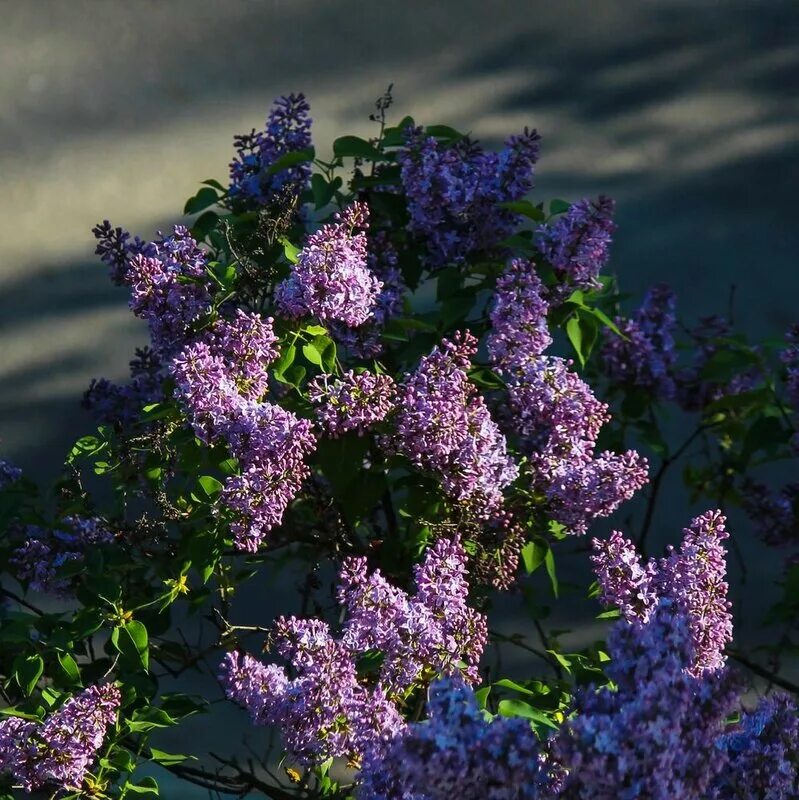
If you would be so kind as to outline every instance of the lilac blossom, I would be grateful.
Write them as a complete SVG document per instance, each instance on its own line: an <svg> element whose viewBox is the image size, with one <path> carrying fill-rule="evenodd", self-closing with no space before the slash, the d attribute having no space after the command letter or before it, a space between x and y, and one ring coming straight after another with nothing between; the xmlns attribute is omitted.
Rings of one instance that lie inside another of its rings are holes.
<svg viewBox="0 0 799 800"><path fill-rule="evenodd" d="M120 691L110 684L92 686L71 699L41 722L9 718L0 723L0 771L8 773L27 793L47 786L63 791L79 791L89 771L97 759L108 729L115 725L120 701Z"/></svg>
<svg viewBox="0 0 799 800"><path fill-rule="evenodd" d="M351 327L361 326L372 316L382 285L369 268L367 261L367 239L364 230L368 222L368 209L366 205L356 202L335 215L335 221L324 226L308 237L293 266L290 276L275 288L275 302L280 312L288 317L314 316L323 321L336 321Z"/></svg>
<svg viewBox="0 0 799 800"><path fill-rule="evenodd" d="M690 669L695 675L718 670L725 664L724 648L732 638L731 604L727 599L728 586L724 579L726 572L724 541L729 535L725 528L725 517L718 511L710 511L695 518L683 532L683 540L679 550L669 547L665 557L642 564L633 544L616 531L607 541L594 539L592 561L599 580L601 601L608 605L618 605L627 621L636 619L646 622L652 612L656 599L666 598L685 615L692 638L695 660Z"/></svg>
<svg viewBox="0 0 799 800"><path fill-rule="evenodd" d="M370 238L368 245L367 264L370 270L381 284L371 315L364 323L356 327L351 327L345 323L333 321L329 324L330 333L339 345L346 348L357 357L366 359L378 356L383 350L382 333L388 321L399 313L402 307L403 297L407 289L398 266L398 253L386 231L379 231Z"/></svg>
<svg viewBox="0 0 799 800"><path fill-rule="evenodd" d="M739 724L719 738L716 746L726 758L727 766L718 776L709 800L738 800L742 798L764 800L785 800L799 796L799 710L791 696L779 693L763 698L754 710L743 715Z"/></svg>
<svg viewBox="0 0 799 800"><path fill-rule="evenodd" d="M781 352L780 357L786 368L786 385L789 401L793 407L799 411L799 324L791 327L786 336L786 340L789 346Z"/></svg>
<svg viewBox="0 0 799 800"><path fill-rule="evenodd" d="M249 134L237 135L234 139L236 156L230 165L230 183L228 194L233 202L249 205L264 206L284 193L297 196L308 184L311 174L310 162L303 162L276 171L272 169L277 161L288 154L311 148L311 130L310 107L303 94L291 94L276 99L268 116L265 129L261 131L252 130Z"/></svg>
<svg viewBox="0 0 799 800"><path fill-rule="evenodd" d="M510 262L498 280L490 316L492 327L487 343L489 358L503 372L520 368L545 351L552 342L547 325L548 304L545 299L545 290L532 262L517 259Z"/></svg>
<svg viewBox="0 0 799 800"><path fill-rule="evenodd" d="M246 708L256 724L279 725L291 753L303 763L317 764L332 756L346 757L355 763L376 740L398 734L405 727L398 705L409 690L440 673L451 673L463 669L466 680L477 680L476 665L488 635L484 617L468 607L465 556L459 541L439 540L415 571L416 592L413 596L389 583L378 571L368 573L364 558L350 558L342 565L337 594L346 614L340 637L335 638L326 622L317 619L279 618L275 625L273 641L277 653L292 665L292 678L280 666L263 664L246 655L229 654L223 663L220 677L228 697ZM382 653L377 672L359 673L358 665L364 656L377 650Z"/></svg>
<svg viewBox="0 0 799 800"><path fill-rule="evenodd" d="M450 800L455 797L465 800L543 800L557 796L563 773L551 761L528 722L519 718L488 718L480 711L473 691L457 679L449 678L435 682L428 691L428 721L410 724L393 737L381 740L368 752L359 775L356 799L362 800Z"/></svg>
<svg viewBox="0 0 799 800"><path fill-rule="evenodd" d="M207 275L207 255L191 237L186 226L175 226L172 234L149 243L129 243L129 234L118 229L112 229L107 221L93 229L98 241L97 251L111 267L112 277L128 286L131 292L130 307L134 314L148 322L152 347L158 357L168 357L178 350L195 324L210 312L213 290Z"/></svg>
<svg viewBox="0 0 799 800"><path fill-rule="evenodd" d="M561 283L556 295L563 300L572 290L598 288L600 285L597 278L609 259L609 249L616 226L613 220L615 204L611 198L600 196L596 202L585 199L573 204L564 215L539 229L537 244L539 251L552 267Z"/></svg>
<svg viewBox="0 0 799 800"><path fill-rule="evenodd" d="M647 461L633 450L620 454L609 452L594 453L597 439L602 426L609 419L607 405L596 399L588 385L569 369L571 363L557 357L539 356L530 359L506 377L507 395L506 420L519 439L521 447L528 455L528 473L533 486L545 498L551 516L575 534L585 533L590 522L596 517L609 515L647 482Z"/></svg>
<svg viewBox="0 0 799 800"><path fill-rule="evenodd" d="M795 545L799 540L799 519L796 512L799 507L799 483L788 483L777 492L774 492L764 485L747 479L742 488L742 505L759 536L768 544L775 546Z"/></svg>
<svg viewBox="0 0 799 800"><path fill-rule="evenodd" d="M602 351L604 366L611 381L629 384L651 392L664 399L673 398L676 388L673 374L676 356L673 332L676 322L675 312L676 298L672 290L664 284L659 284L648 291L640 308L632 318L627 320L617 317L615 322L622 336L609 332Z"/></svg>
<svg viewBox="0 0 799 800"><path fill-rule="evenodd" d="M28 584L35 591L66 597L71 595L74 579L60 574L63 565L83 562L87 550L96 546L113 542L115 537L104 521L95 517L67 516L56 528L47 529L29 524L25 531L25 541L12 553L10 564L15 569L17 579Z"/></svg>
<svg viewBox="0 0 799 800"><path fill-rule="evenodd" d="M737 689L723 672L710 678L691 675L690 666L695 662L694 639L688 620L669 601L662 601L646 623L620 621L614 625L607 640L611 660L605 672L616 685L616 691L607 688L583 690L577 697L576 712L555 740L554 755L569 770L561 795L565 800L633 800L643 797L651 800L696 799L707 797L712 784L725 769L725 759L708 755L716 752L715 743L723 728L726 716L733 710Z"/></svg>
<svg viewBox="0 0 799 800"><path fill-rule="evenodd" d="M394 380L388 375L380 375L364 371L359 373L349 370L340 377L332 377L325 374L321 375L308 385L308 399L317 406L316 411L317 419L331 436L336 437L349 431L355 431L362 435L369 427L382 421L393 408L395 389Z"/></svg>
<svg viewBox="0 0 799 800"><path fill-rule="evenodd" d="M136 348L136 356L130 363L131 381L123 385L113 383L104 378L92 380L89 388L84 394L82 405L99 424L114 424L125 427L136 421L143 407L148 404L159 402L165 398L162 388L163 369L161 361L150 348Z"/></svg>
<svg viewBox="0 0 799 800"><path fill-rule="evenodd" d="M502 503L502 490L518 476L518 468L507 452L506 440L491 417L485 402L468 379L466 371L476 350L476 341L471 334L457 334L450 340L444 340L427 356L423 357L416 371L406 375L399 388L396 413L394 420L396 431L390 444L394 450L408 458L416 467L436 473L445 492L455 499L480 504L487 513Z"/></svg>
<svg viewBox="0 0 799 800"><path fill-rule="evenodd" d="M540 136L534 131L525 130L522 135L510 137L500 153L485 152L478 144L465 137L450 145L441 144L433 136L426 136L421 128L408 128L405 135L405 147L398 152L403 187L408 200L409 228L416 235L424 238L427 244L429 264L434 267L462 261L472 252L490 250L511 233L520 220L519 216L501 207L501 203L520 199L532 189L534 167L538 157Z"/></svg>
<svg viewBox="0 0 799 800"><path fill-rule="evenodd" d="M22 476L22 470L7 460L0 459L0 490L7 488L20 480Z"/></svg>

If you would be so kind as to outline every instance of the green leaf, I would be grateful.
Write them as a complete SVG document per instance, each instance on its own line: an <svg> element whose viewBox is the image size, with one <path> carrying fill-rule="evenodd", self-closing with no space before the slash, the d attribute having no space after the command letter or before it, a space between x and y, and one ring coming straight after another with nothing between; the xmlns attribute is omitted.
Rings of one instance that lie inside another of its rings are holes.
<svg viewBox="0 0 799 800"><path fill-rule="evenodd" d="M204 187L199 190L195 195L187 200L184 209L184 214L191 215L198 213L217 203L219 198L218 192L212 188Z"/></svg>
<svg viewBox="0 0 799 800"><path fill-rule="evenodd" d="M321 174L313 174L311 181L311 189L314 201L315 208L319 209L329 204L335 194L342 186L342 180L339 176L328 182Z"/></svg>
<svg viewBox="0 0 799 800"><path fill-rule="evenodd" d="M322 336L327 334L328 332L326 328L320 325L313 324L305 327L304 331L310 335L315 336Z"/></svg>
<svg viewBox="0 0 799 800"><path fill-rule="evenodd" d="M28 697L33 691L44 670L44 663L42 659L39 655L29 655L24 657L18 656L14 663L14 671L17 683Z"/></svg>
<svg viewBox="0 0 799 800"><path fill-rule="evenodd" d="M195 756L180 754L174 754L159 750L151 746L150 751L150 759L154 762L166 766L182 763L183 761L190 760L197 760Z"/></svg>
<svg viewBox="0 0 799 800"><path fill-rule="evenodd" d="M323 368L325 371L330 372L335 368L336 354L336 346L334 341L327 335L320 335L315 337L312 341L304 345L302 349L303 355L310 363Z"/></svg>
<svg viewBox="0 0 799 800"><path fill-rule="evenodd" d="M494 685L513 690L528 695L535 697L536 693L525 687L509 679L500 679L502 680L496 681Z"/></svg>
<svg viewBox="0 0 799 800"><path fill-rule="evenodd" d="M550 214L553 215L565 213L571 207L570 203L560 199L553 199L550 203Z"/></svg>
<svg viewBox="0 0 799 800"><path fill-rule="evenodd" d="M57 656L58 662L68 680L79 685L81 682L81 675L77 663L71 654L67 653L58 653Z"/></svg>
<svg viewBox="0 0 799 800"><path fill-rule="evenodd" d="M549 548L546 553L544 561L545 567L550 580L554 596L558 599L559 593L559 585L556 573L555 563L553 551Z"/></svg>
<svg viewBox="0 0 799 800"><path fill-rule="evenodd" d="M549 550L549 546L546 542L532 541L525 544L521 551L524 566L528 575L533 573L544 561Z"/></svg>
<svg viewBox="0 0 799 800"><path fill-rule="evenodd" d="M447 125L430 125L425 128L425 132L430 136L447 140L454 142L463 139L466 135Z"/></svg>
<svg viewBox="0 0 799 800"><path fill-rule="evenodd" d="M479 708L483 710L485 709L487 704L487 700L491 690L491 686L487 686L479 689L474 692L475 699L477 702Z"/></svg>
<svg viewBox="0 0 799 800"><path fill-rule="evenodd" d="M612 609L607 611L602 612L596 616L596 619L618 619L621 615L619 609Z"/></svg>
<svg viewBox="0 0 799 800"><path fill-rule="evenodd" d="M280 241L283 246L286 259L292 264L296 264L297 262L300 249L284 237Z"/></svg>
<svg viewBox="0 0 799 800"><path fill-rule="evenodd" d="M219 480L212 476L208 475L203 475L198 480L198 482L209 499L214 500L219 496L223 488L223 484Z"/></svg>
<svg viewBox="0 0 799 800"><path fill-rule="evenodd" d="M344 136L335 140L333 146L333 152L336 157L352 157L375 161L383 161L388 160L386 156L379 151L374 145L359 137L355 136Z"/></svg>
<svg viewBox="0 0 799 800"><path fill-rule="evenodd" d="M148 635L146 627L136 619L124 625L117 627L112 631L111 638L112 644L126 661L135 667L142 666L146 671L149 667Z"/></svg>
<svg viewBox="0 0 799 800"><path fill-rule="evenodd" d="M315 151L313 147L295 151L291 151L276 159L265 171L265 175L272 175L301 163L312 161L315 157Z"/></svg>
<svg viewBox="0 0 799 800"><path fill-rule="evenodd" d="M521 200L519 201L509 201L500 203L498 207L504 208L512 212L526 217L537 222L544 222L546 218L544 211L540 206L535 205L528 201Z"/></svg>
<svg viewBox="0 0 799 800"><path fill-rule="evenodd" d="M274 362L273 371L275 378L279 381L284 382L283 376L286 371L293 363L296 356L296 346L292 344L282 350L279 358Z"/></svg>
<svg viewBox="0 0 799 800"><path fill-rule="evenodd" d="M499 702L498 710L499 714L504 717L520 717L534 721L556 730L558 726L545 714L539 711L523 701L514 699L506 699Z"/></svg>
<svg viewBox="0 0 799 800"><path fill-rule="evenodd" d="M597 339L598 334L597 323L593 317L580 313L578 313L568 319L566 326L566 333L577 355L581 365L584 367L589 356Z"/></svg>
<svg viewBox="0 0 799 800"><path fill-rule="evenodd" d="M149 794L155 796L159 796L159 789L157 781L153 778L148 776L143 778L138 782L134 784L129 782L125 783L123 789L123 793L125 792L137 794Z"/></svg>

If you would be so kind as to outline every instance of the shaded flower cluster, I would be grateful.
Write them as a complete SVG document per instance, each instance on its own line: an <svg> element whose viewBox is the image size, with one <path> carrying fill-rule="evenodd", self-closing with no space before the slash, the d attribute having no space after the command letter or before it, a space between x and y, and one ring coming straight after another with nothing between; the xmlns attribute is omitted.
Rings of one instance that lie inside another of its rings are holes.
<svg viewBox="0 0 799 800"><path fill-rule="evenodd" d="M104 521L98 518L70 516L65 518L57 528L47 529L31 525L25 529L25 542L13 552L9 563L16 571L16 577L36 591L65 597L71 594L75 579L59 574L66 564L82 563L88 550L96 546L113 542L115 537Z"/></svg>
<svg viewBox="0 0 799 800"><path fill-rule="evenodd" d="M469 381L466 372L477 349L477 341L468 332L443 341L430 354L422 358L416 372L406 375L399 388L396 413L394 420L396 431L389 445L397 452L408 458L414 465L437 475L445 492L455 499L481 504L487 513L502 503L502 491L518 476L518 468L508 454L505 437L492 419L483 398Z"/></svg>
<svg viewBox="0 0 799 800"><path fill-rule="evenodd" d="M233 516L231 528L236 547L254 553L268 532L281 522L286 508L298 492L309 472L303 458L315 448L312 423L277 405L260 400L268 388L268 364L278 356L271 319L262 319L259 315L239 310L232 320L221 319L204 335L185 347L171 365L176 395L186 409L196 433L204 442L224 441L239 464L239 473L226 480L221 499Z"/></svg>
<svg viewBox="0 0 799 800"><path fill-rule="evenodd" d="M575 289L590 289L599 287L598 276L607 263L612 236L616 229L613 219L615 204L611 198L600 196L595 202L585 199L573 204L564 215L539 229L537 241L538 250L552 267L561 283L557 296L562 299Z"/></svg>
<svg viewBox="0 0 799 800"><path fill-rule="evenodd" d="M378 356L385 349L381 337L388 321L400 312L406 288L401 272L398 267L398 254L386 231L377 231L368 241L367 266L381 285L370 315L366 322L356 327L335 321L330 324L330 332L338 344L348 349L355 356L366 359Z"/></svg>
<svg viewBox="0 0 799 800"><path fill-rule="evenodd" d="M742 490L742 505L759 536L768 544L774 546L789 546L799 543L799 517L796 512L799 507L799 483L790 483L781 488L778 492L774 492L764 485L753 481L745 481Z"/></svg>
<svg viewBox="0 0 799 800"><path fill-rule="evenodd" d="M711 678L693 676L689 667L696 661L694 638L689 621L669 601L662 601L647 622L616 623L607 639L611 660L605 672L617 689L585 689L577 696L576 713L557 737L552 751L569 772L560 796L566 800L632 800L636 798L697 800L705 798L724 768L724 759L713 757L727 715L733 710L738 688L721 672Z"/></svg>
<svg viewBox="0 0 799 800"><path fill-rule="evenodd" d="M311 147L311 130L310 107L302 93L278 97L270 110L264 131L252 130L249 134L237 135L234 139L236 156L230 165L230 184L228 190L229 197L235 203L242 203L248 206L264 206L283 193L298 195L308 184L311 174L310 161L295 164L282 169L274 170L275 163L282 157Z"/></svg>
<svg viewBox="0 0 799 800"><path fill-rule="evenodd" d="M725 551L722 543L729 535L725 528L725 517L718 511L710 511L694 519L683 532L683 540L679 551L670 547L665 557L642 564L633 544L616 531L607 541L594 539L592 561L598 578L603 604L618 606L627 622L647 621L659 599L666 598L685 615L691 636L695 659L690 668L693 674L721 669L725 662L724 648L732 638L731 604L727 599Z"/></svg>
<svg viewBox="0 0 799 800"><path fill-rule="evenodd" d="M335 215L335 222L323 226L309 237L299 254L289 277L275 288L275 301L281 313L289 317L314 316L323 321L336 321L351 327L361 326L372 316L382 285L369 268L367 261L367 237L364 231L368 222L368 208L363 204L356 202Z"/></svg>
<svg viewBox="0 0 799 800"><path fill-rule="evenodd" d="M113 279L129 287L131 294L129 305L134 314L148 322L152 347L157 357L165 359L177 351L195 324L210 311L213 289L207 276L207 255L192 238L185 226L175 226L172 234L152 242L130 241L130 235L119 228L113 229L107 221L92 229L98 241L96 252L110 266Z"/></svg>
<svg viewBox="0 0 799 800"><path fill-rule="evenodd" d="M398 153L403 187L407 197L411 231L426 241L428 263L433 267L463 261L470 253L492 249L513 231L521 218L498 204L521 199L532 189L534 168L538 157L540 137L534 130L510 137L500 153L486 152L476 143L465 137L447 146L419 128L409 128L405 135L405 146Z"/></svg>
<svg viewBox="0 0 799 800"><path fill-rule="evenodd" d="M22 470L10 462L0 458L0 490L8 487L20 480L22 476Z"/></svg>
<svg viewBox="0 0 799 800"><path fill-rule="evenodd" d="M648 291L640 308L631 319L616 318L615 322L622 336L609 333L602 351L602 356L607 374L612 381L625 383L647 390L664 399L673 398L676 388L673 375L676 356L673 332L676 322L675 312L676 298L672 290L665 284L659 284Z"/></svg>
<svg viewBox="0 0 799 800"><path fill-rule="evenodd" d="M317 619L280 618L275 625L274 643L279 654L291 663L296 677L290 678L282 667L264 665L247 656L229 654L223 663L221 677L229 698L246 707L255 723L280 725L289 750L304 763L318 763L331 756L343 756L357 761L370 743L400 731L404 725L398 706L411 688L439 674L463 669L467 680L477 680L476 666L487 638L485 618L467 606L466 559L458 539L437 541L415 569L416 592L413 596L390 584L378 571L369 573L364 558L350 558L342 565L337 594L346 614L340 638L335 638L326 623Z"/></svg>
<svg viewBox="0 0 799 800"><path fill-rule="evenodd" d="M362 434L371 426L382 421L392 409L395 392L394 380L388 375L380 375L364 371L357 373L351 370L338 377L332 378L324 373L308 385L308 399L317 406L316 413L317 419L331 436L336 437L349 431L355 431Z"/></svg>
<svg viewBox="0 0 799 800"><path fill-rule="evenodd" d="M563 774L551 761L528 722L522 719L487 718L480 710L473 692L459 680L451 678L438 681L429 689L427 722L410 724L396 736L383 740L370 750L364 761L356 794L358 800L461 800L542 800L556 797Z"/></svg>
<svg viewBox="0 0 799 800"><path fill-rule="evenodd" d="M63 791L80 789L89 771L96 760L109 728L115 725L120 701L120 692L114 685L93 685L68 701L42 722L26 720L12 717L0 722L0 772L7 773L28 792L45 787Z"/></svg>
<svg viewBox="0 0 799 800"><path fill-rule="evenodd" d="M718 750L725 756L726 768L720 773L709 800L736 800L740 798L764 800L785 800L799 796L799 709L792 698L784 694L774 694L762 699L754 710L744 714L736 728L720 737L717 743Z"/></svg>
<svg viewBox="0 0 799 800"><path fill-rule="evenodd" d="M507 267L497 282L490 317L492 328L487 341L488 354L492 362L508 372L524 367L530 360L544 352L553 343L547 324L548 304L544 298L545 290L533 263L515 258Z"/></svg>
<svg viewBox="0 0 799 800"><path fill-rule="evenodd" d="M786 341L790 344L781 354L781 360L786 366L786 385L790 402L795 408L799 409L799 325L794 325L786 335Z"/></svg>

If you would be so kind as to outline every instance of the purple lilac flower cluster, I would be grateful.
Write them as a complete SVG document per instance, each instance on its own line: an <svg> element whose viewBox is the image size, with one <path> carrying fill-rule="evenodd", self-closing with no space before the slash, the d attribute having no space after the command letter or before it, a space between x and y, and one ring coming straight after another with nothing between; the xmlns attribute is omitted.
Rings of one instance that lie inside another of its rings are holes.
<svg viewBox="0 0 799 800"><path fill-rule="evenodd" d="M675 310L676 296L666 284L659 284L648 291L640 308L632 318L627 320L617 317L615 321L623 337L610 333L602 350L602 356L607 373L612 381L630 384L649 391L666 400L675 396L676 388L673 373L676 359L675 344L672 332L676 324Z"/></svg>
<svg viewBox="0 0 799 800"><path fill-rule="evenodd" d="M372 741L398 733L405 726L397 706L410 689L440 673L449 673L462 668L467 681L477 681L477 665L487 637L486 619L467 605L466 558L459 540L438 540L415 570L416 593L412 596L389 583L378 571L368 573L365 558L349 558L342 566L338 586L338 597L347 614L340 638L334 638L326 622L316 619L281 618L276 623L274 639L278 653L290 662L297 676L290 679L282 667L264 665L247 656L229 654L223 663L221 677L229 698L248 708L254 723L280 725L290 751L304 763L318 763L331 756L344 756L356 762ZM361 676L358 667L364 656L380 650L381 658L376 674Z"/></svg>
<svg viewBox="0 0 799 800"><path fill-rule="evenodd" d="M573 204L566 213L553 222L539 228L537 244L540 253L552 267L561 284L555 294L562 300L574 289L590 289L599 287L598 276L608 261L610 244L616 228L613 218L616 203L610 198L601 195L596 202L585 199Z"/></svg>
<svg viewBox="0 0 799 800"><path fill-rule="evenodd" d="M712 757L727 715L733 710L737 690L723 672L710 679L693 675L690 668L695 662L694 637L689 621L669 601L662 601L646 623L635 621L632 625L622 621L613 626L607 642L611 660L605 671L618 689L584 690L577 698L577 713L557 736L553 749L556 758L569 770L560 796L566 800L633 800L637 798L698 800L705 798L724 768L724 759Z"/></svg>
<svg viewBox="0 0 799 800"><path fill-rule="evenodd" d="M775 546L789 546L799 544L799 516L796 511L799 507L799 483L790 483L781 488L778 492L774 492L764 485L753 481L745 481L742 488L742 505L759 535L767 544Z"/></svg>
<svg viewBox="0 0 799 800"><path fill-rule="evenodd" d="M378 742L365 757L356 796L360 800L472 800L542 800L557 796L563 778L561 770L552 763L528 722L520 718L506 719L499 717L489 721L479 709L473 691L457 679L450 678L435 682L429 689L428 721L409 725L393 737Z"/></svg>
<svg viewBox="0 0 799 800"><path fill-rule="evenodd" d="M406 288L398 264L398 254L386 231L378 231L370 239L368 244L367 265L370 271L381 284L381 289L377 296L369 318L362 324L354 328L341 322L333 322L329 325L331 334L338 344L348 349L355 356L366 359L378 356L383 350L382 334L388 321L400 312Z"/></svg>
<svg viewBox="0 0 799 800"><path fill-rule="evenodd" d="M22 470L10 462L0 458L0 490L4 489L19 481L22 476Z"/></svg>
<svg viewBox="0 0 799 800"><path fill-rule="evenodd" d="M311 175L310 162L303 162L275 171L274 166L279 159L287 154L311 148L311 130L310 107L303 94L291 94L276 99L270 111L263 131L252 130L249 134L237 135L234 139L236 156L230 165L230 182L228 193L233 202L263 207L282 193L297 195L307 186Z"/></svg>
<svg viewBox="0 0 799 800"><path fill-rule="evenodd" d="M593 454L601 426L609 419L607 406L596 399L590 388L570 368L570 361L541 354L551 342L546 325L547 304L543 287L532 266L521 261L512 261L498 281L496 297L491 312L492 330L488 338L488 353L492 364L505 381L507 389L506 421L529 456L529 470L534 488L546 498L551 516L574 533L584 533L593 517L609 515L647 482L647 462L637 452Z"/></svg>
<svg viewBox="0 0 799 800"><path fill-rule="evenodd" d="M59 574L65 564L83 561L88 548L113 542L115 537L104 521L98 518L70 516L65 518L57 528L47 529L31 525L26 528L24 543L13 552L10 563L15 570L17 579L26 583L35 591L66 597L72 593L73 579Z"/></svg>
<svg viewBox="0 0 799 800"><path fill-rule="evenodd" d="M134 422L145 405L163 400L162 379L163 375L162 362L150 348L136 348L136 356L130 363L131 382L124 385L115 384L104 378L92 380L89 389L85 392L82 404L99 424L114 424L126 426Z"/></svg>
<svg viewBox="0 0 799 800"><path fill-rule="evenodd" d="M281 521L285 510L309 473L303 458L314 449L316 442L310 422L277 405L261 401L268 388L268 366L278 355L272 321L239 309L232 320L221 319L207 332L185 347L171 365L176 394L186 409L196 433L204 442L224 441L239 464L240 474L227 479L222 495L223 503L233 515L232 530L236 547L254 553L266 534Z"/></svg>
<svg viewBox="0 0 799 800"><path fill-rule="evenodd" d="M781 360L786 366L786 386L788 393L789 400L796 409L799 409L799 325L794 325L786 335L786 340L789 345L781 354Z"/></svg>
<svg viewBox="0 0 799 800"><path fill-rule="evenodd" d="M67 702L42 722L26 720L12 717L0 722L0 772L7 773L28 792L46 787L64 791L78 791L95 761L109 728L115 725L120 701L120 691L111 684L91 686Z"/></svg>
<svg viewBox="0 0 799 800"><path fill-rule="evenodd" d="M721 669L725 662L724 648L732 638L731 604L727 599L728 586L724 579L726 571L724 541L729 535L725 528L725 517L718 511L710 511L693 520L683 532L683 541L679 551L669 548L666 556L657 560L651 559L642 566L634 544L615 531L607 542L594 538L592 559L601 590L600 599L604 604L618 606L627 622L647 621L660 598L668 598L686 617L692 638L695 660L691 667L692 674Z"/></svg>
<svg viewBox="0 0 799 800"><path fill-rule="evenodd" d="M417 467L437 474L445 492L455 499L480 505L487 514L502 504L502 490L518 477L518 468L509 455L505 438L491 416L483 398L469 381L466 372L477 349L477 340L468 332L443 341L430 354L422 358L416 372L406 375L399 388L396 414L394 420L396 430L389 446L410 460Z"/></svg>
<svg viewBox="0 0 799 800"><path fill-rule="evenodd" d="M323 373L308 385L308 399L317 406L316 415L319 422L331 436L336 437L350 431L355 431L362 435L371 426L382 421L394 407L395 385L393 379L388 375L380 375L365 371L357 373L351 369L339 377L332 378Z"/></svg>
<svg viewBox="0 0 799 800"><path fill-rule="evenodd" d="M799 709L793 699L783 694L774 694L762 699L754 710L745 714L735 729L718 738L717 748L725 756L726 768L720 772L712 792L709 796L710 800L734 800L754 798L761 800L786 800L799 796Z"/></svg>
<svg viewBox="0 0 799 800"><path fill-rule="evenodd" d="M524 366L529 360L545 351L553 343L547 325L548 304L544 298L545 290L532 262L517 259L510 262L497 282L490 317L492 329L486 341L490 360L507 372Z"/></svg>
<svg viewBox="0 0 799 800"><path fill-rule="evenodd" d="M519 221L518 215L500 207L501 203L522 199L532 188L534 167L538 157L540 136L534 131L525 130L523 134L509 138L500 153L485 152L478 144L465 138L446 146L419 128L409 128L405 135L405 146L398 153L402 181L408 204L410 231L426 240L429 264L434 267L461 261L470 253L491 249L510 234Z"/></svg>
<svg viewBox="0 0 799 800"><path fill-rule="evenodd" d="M179 349L193 326L210 311L213 289L207 276L207 255L192 238L185 226L175 226L173 233L154 242L144 243L137 239L130 243L130 235L119 228L113 229L107 221L92 229L98 241L96 252L109 267L115 280L128 286L131 292L130 307L134 314L148 322L153 351L158 358L166 360Z"/></svg>
<svg viewBox="0 0 799 800"><path fill-rule="evenodd" d="M288 317L314 316L323 321L336 321L351 327L361 326L372 316L382 285L368 266L366 229L369 213L366 205L356 202L335 215L335 222L325 225L308 237L288 278L275 288L275 301L280 312Z"/></svg>

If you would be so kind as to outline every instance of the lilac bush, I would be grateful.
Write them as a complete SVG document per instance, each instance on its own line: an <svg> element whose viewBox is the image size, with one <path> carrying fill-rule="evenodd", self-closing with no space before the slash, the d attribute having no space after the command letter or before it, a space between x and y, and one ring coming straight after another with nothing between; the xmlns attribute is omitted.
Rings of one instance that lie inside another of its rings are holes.
<svg viewBox="0 0 799 800"><path fill-rule="evenodd" d="M390 93L377 103L374 137L342 136L318 157L311 140L310 103L300 94L277 99L262 130L235 137L228 183L208 179L184 207L189 219L148 241L106 221L95 226L96 251L150 339L134 353L127 384L94 379L82 401L95 426L69 449L55 492L42 494L13 463L0 461L2 542L0 797L127 798L157 795L163 771L214 796L380 800L607 798L770 800L799 797L799 724L787 659L797 646L799 494L794 476L773 477L797 456L799 357L795 328L783 340L752 345L712 307L700 321L680 320L675 292L658 284L629 313L618 281L607 274L616 227L612 199L540 202L530 199L541 137L530 128L508 138L498 152L448 126L389 120ZM781 547L785 564L775 577L782 595L767 617L774 643L749 653L734 639L733 604L740 604L738 544L753 533L751 547ZM680 538L660 523L661 502L676 463L698 511ZM198 714L213 731L221 706L236 728L214 752L203 752L186 720ZM243 605L264 590L280 608L276 618ZM251 727L266 728L273 744L262 749ZM167 729L176 729L182 752L169 752ZM597 582L580 585L589 563Z"/></svg>

